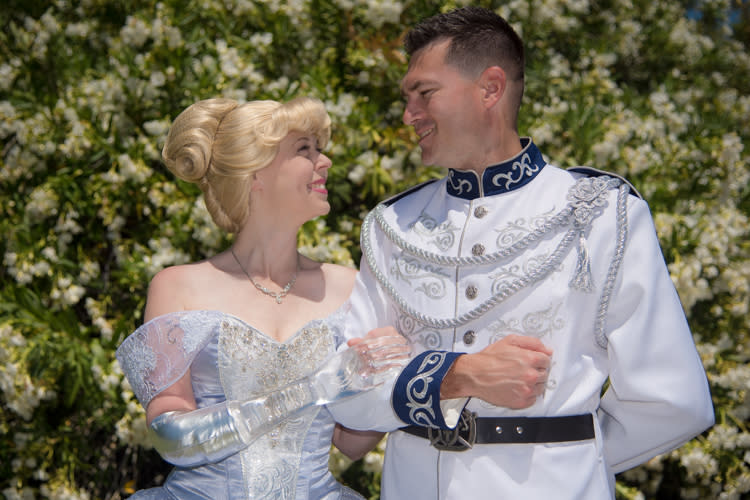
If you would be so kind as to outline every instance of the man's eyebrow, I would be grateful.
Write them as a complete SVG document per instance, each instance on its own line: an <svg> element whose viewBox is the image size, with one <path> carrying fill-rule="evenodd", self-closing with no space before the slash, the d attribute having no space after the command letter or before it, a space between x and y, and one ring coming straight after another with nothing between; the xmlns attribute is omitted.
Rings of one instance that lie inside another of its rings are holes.
<svg viewBox="0 0 750 500"><path fill-rule="evenodd" d="M408 85L409 86L404 86L404 82L402 82L400 88L402 97L405 97L408 92L412 92L421 86L431 83L429 81L421 80L415 80Z"/></svg>

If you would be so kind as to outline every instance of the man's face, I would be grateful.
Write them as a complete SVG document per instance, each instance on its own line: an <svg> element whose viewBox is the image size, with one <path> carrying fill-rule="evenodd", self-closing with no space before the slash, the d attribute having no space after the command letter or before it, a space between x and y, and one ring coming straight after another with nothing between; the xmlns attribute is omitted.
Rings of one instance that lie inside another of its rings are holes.
<svg viewBox="0 0 750 500"><path fill-rule="evenodd" d="M482 123L481 119L482 111L480 93L481 89L474 80L468 78L453 67L444 63L445 55L450 41L445 40L426 47L413 56L411 64L401 84L401 88L406 104L403 118L404 124L413 126L419 138L419 145L422 151L422 160L425 165L437 165L448 168L465 169L482 166L475 164L481 135L477 129Z"/></svg>

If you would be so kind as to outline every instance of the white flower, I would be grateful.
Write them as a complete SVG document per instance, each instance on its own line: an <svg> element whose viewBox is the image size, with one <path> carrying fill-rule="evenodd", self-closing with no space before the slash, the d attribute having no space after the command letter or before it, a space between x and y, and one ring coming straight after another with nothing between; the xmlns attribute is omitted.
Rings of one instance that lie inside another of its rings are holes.
<svg viewBox="0 0 750 500"><path fill-rule="evenodd" d="M338 98L337 102L326 101L326 107L329 113L333 116L338 117L345 121L350 116L356 104L356 98L352 94L346 93L342 93Z"/></svg>
<svg viewBox="0 0 750 500"><path fill-rule="evenodd" d="M50 188L46 186L39 186L32 191L29 202L26 206L26 213L32 223L39 222L45 218L57 214L58 206L58 201L57 194Z"/></svg>
<svg viewBox="0 0 750 500"><path fill-rule="evenodd" d="M366 0L367 5L365 8L364 14L368 22L378 29L385 23L397 23L399 20L404 7L401 2L390 0Z"/></svg>
<svg viewBox="0 0 750 500"><path fill-rule="evenodd" d="M680 463L686 469L688 477L691 480L697 477L710 476L714 475L718 470L718 465L715 459L696 446L695 447L680 456Z"/></svg>
<svg viewBox="0 0 750 500"><path fill-rule="evenodd" d="M149 81L150 85L154 87L162 87L166 82L166 77L163 72L159 71L155 71L151 73Z"/></svg>
<svg viewBox="0 0 750 500"><path fill-rule="evenodd" d="M156 120L147 121L143 123L144 130L151 136L156 136L160 137L166 135L169 129L170 125L170 121L166 119Z"/></svg>
<svg viewBox="0 0 750 500"><path fill-rule="evenodd" d="M132 16L128 16L124 27L122 28L120 33L123 43L134 48L139 48L145 44L150 34L150 30L144 21Z"/></svg>

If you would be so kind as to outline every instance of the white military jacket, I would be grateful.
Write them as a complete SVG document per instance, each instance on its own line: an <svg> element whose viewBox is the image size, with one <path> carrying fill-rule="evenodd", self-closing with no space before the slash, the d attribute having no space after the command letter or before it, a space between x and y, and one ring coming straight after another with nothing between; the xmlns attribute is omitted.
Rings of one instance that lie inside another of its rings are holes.
<svg viewBox="0 0 750 500"><path fill-rule="evenodd" d="M374 208L362 226L363 257L348 328L349 336L360 336L376 326L393 325L414 344L415 355L430 350L401 375L394 388L362 396L358 403L333 408L334 416L349 427L391 430L411 424L429 427L452 426L466 399L439 403L439 384L457 353L474 353L509 334L535 336L554 351L546 391L531 408L512 410L472 398L465 407L480 416L555 416L593 414L596 438L576 442L529 444L476 444L468 451L438 451L427 439L398 431L389 434L383 474L382 499L514 499L599 500L614 497L614 475L682 444L713 424L713 409L706 377L677 295L665 265L647 204L634 194L622 179L565 171L546 163L531 139L522 139L523 151L510 160L488 168L480 179L474 172L452 170L443 178Z"/></svg>

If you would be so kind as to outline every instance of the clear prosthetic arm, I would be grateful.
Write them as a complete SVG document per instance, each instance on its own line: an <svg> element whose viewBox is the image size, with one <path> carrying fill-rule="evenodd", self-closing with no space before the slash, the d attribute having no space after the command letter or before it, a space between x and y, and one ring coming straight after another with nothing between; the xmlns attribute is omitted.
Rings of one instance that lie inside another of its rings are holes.
<svg viewBox="0 0 750 500"><path fill-rule="evenodd" d="M328 359L321 367L310 375L276 391L254 399L243 401L226 401L212 406L191 411L165 412L154 419L150 425L149 434L155 448L165 460L177 466L188 467L219 461L245 448L256 439L296 413L311 406L328 404L373 388L396 376L408 362L410 350L406 341L400 336L367 337L363 342L337 353Z"/></svg>

